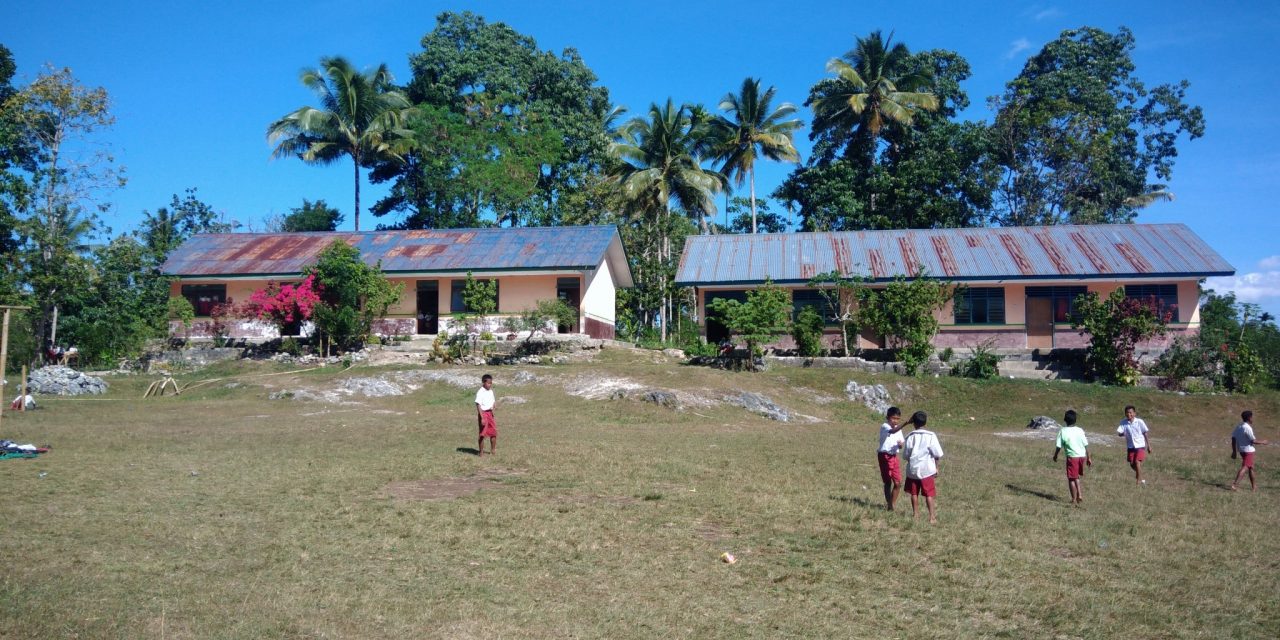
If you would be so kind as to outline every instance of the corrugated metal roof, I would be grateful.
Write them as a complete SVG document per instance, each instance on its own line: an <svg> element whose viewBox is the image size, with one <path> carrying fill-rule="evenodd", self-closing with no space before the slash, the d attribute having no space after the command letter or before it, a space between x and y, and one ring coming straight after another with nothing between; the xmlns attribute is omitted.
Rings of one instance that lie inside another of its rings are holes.
<svg viewBox="0 0 1280 640"><path fill-rule="evenodd" d="M928 277L956 280L1027 280L1138 277L1201 277L1233 274L1235 269L1184 224L1120 224L1112 225L889 230L879 231L698 236L687 238L676 278L679 286L763 282L767 277L776 282L807 282L816 275L836 271L880 281L914 275L921 267Z"/></svg>
<svg viewBox="0 0 1280 640"><path fill-rule="evenodd" d="M162 269L165 274L180 276L229 276L298 274L307 266L315 262L316 256L336 239L359 249L363 260L372 266L380 260L384 272L482 271L541 269L594 268L600 264L611 244L616 242L620 251L620 238L614 226L583 226L579 227L549 227L310 233L248 233L202 234L190 238L171 254Z"/></svg>

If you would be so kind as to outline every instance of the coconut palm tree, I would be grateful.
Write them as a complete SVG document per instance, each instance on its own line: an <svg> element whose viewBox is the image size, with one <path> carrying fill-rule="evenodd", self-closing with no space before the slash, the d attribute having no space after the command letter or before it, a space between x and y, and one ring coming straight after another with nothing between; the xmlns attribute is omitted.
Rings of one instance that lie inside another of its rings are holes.
<svg viewBox="0 0 1280 640"><path fill-rule="evenodd" d="M709 124L716 156L723 161L721 172L733 179L739 188L748 177L750 182L750 200L753 234L757 232L757 217L755 183L755 161L760 156L776 161L798 162L799 155L794 146L793 134L802 124L799 119L783 120L797 111L793 104L784 101L776 110L769 110L776 91L772 85L761 94L760 79L744 78L739 94L727 93L718 105L728 116L718 116Z"/></svg>
<svg viewBox="0 0 1280 640"><path fill-rule="evenodd" d="M865 38L858 38L855 48L828 63L827 69L836 76L812 99L815 112L813 127L815 136L833 128L853 130L853 139L846 149L846 156L863 151L869 164L874 158L875 142L885 127L892 124L906 126L911 124L914 115L918 110L933 111L939 108L938 97L928 90L933 80L929 72L908 70L911 54L903 43L892 43L892 33L886 41L878 29Z"/></svg>
<svg viewBox="0 0 1280 640"><path fill-rule="evenodd" d="M664 105L650 104L647 117L636 117L624 124L618 131L618 138L611 147L612 153L620 162L612 177L619 185L621 198L629 211L646 217L659 235L658 258L664 265L670 263L671 253L668 231L673 202L691 215L697 215L704 234L708 231L706 216L715 212L714 195L727 186L727 180L722 173L702 167L701 157L706 151L707 137L703 128L708 119L700 108L688 105L675 106L669 98ZM661 339L666 340L670 298L664 292L661 319Z"/></svg>
<svg viewBox="0 0 1280 640"><path fill-rule="evenodd" d="M295 156L310 164L329 164L349 155L353 162L355 193L354 220L355 230L359 230L360 198L360 168L379 158L398 157L397 138L408 138L410 132L399 129L403 110L409 107L409 102L401 92L393 88L391 74L384 63L372 71L358 72L345 57L326 57L321 59L319 68L303 70L300 82L317 94L322 108L302 107L274 122L267 129L268 142L275 145L272 158Z"/></svg>

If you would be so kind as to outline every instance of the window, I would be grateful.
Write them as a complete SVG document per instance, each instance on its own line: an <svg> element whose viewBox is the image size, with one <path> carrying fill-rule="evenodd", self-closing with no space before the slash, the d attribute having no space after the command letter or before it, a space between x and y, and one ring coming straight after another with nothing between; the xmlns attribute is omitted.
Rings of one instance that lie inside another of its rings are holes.
<svg viewBox="0 0 1280 640"><path fill-rule="evenodd" d="M822 290L814 289L796 289L792 291L793 313L793 320L798 318L800 311L805 307L814 307L826 324L835 324L838 320L838 314Z"/></svg>
<svg viewBox="0 0 1280 640"><path fill-rule="evenodd" d="M1042 287L1027 287L1025 295L1029 298L1048 298L1052 300L1053 320L1056 324L1070 322L1075 313L1074 303L1077 297L1087 292L1087 286L1044 286Z"/></svg>
<svg viewBox="0 0 1280 640"><path fill-rule="evenodd" d="M451 287L451 296L450 311L453 313L470 313L475 311L464 306L463 293L466 284L466 280L452 280ZM500 300L498 284L498 280L476 280L479 282L487 282L491 281L495 283L495 313L497 310L497 304Z"/></svg>
<svg viewBox="0 0 1280 640"><path fill-rule="evenodd" d="M1124 286L1126 298L1143 300L1145 301L1154 300L1159 308L1176 312L1178 304L1177 288L1176 284L1132 284Z"/></svg>
<svg viewBox="0 0 1280 640"><path fill-rule="evenodd" d="M954 300L954 324L1005 324L1005 304L1003 288L989 288L969 287L958 291Z"/></svg>
<svg viewBox="0 0 1280 640"><path fill-rule="evenodd" d="M190 302L194 309L197 316L211 316L213 307L226 302L226 285L182 285L181 290L182 296Z"/></svg>

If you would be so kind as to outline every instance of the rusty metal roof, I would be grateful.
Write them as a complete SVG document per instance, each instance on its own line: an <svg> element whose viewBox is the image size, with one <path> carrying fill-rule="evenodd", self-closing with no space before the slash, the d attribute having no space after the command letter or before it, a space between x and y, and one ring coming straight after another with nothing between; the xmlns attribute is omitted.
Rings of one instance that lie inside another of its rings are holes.
<svg viewBox="0 0 1280 640"><path fill-rule="evenodd" d="M976 228L699 236L687 238L675 280L681 286L761 283L767 278L780 283L808 282L816 275L834 271L881 281L914 274L922 268L927 277L952 280L1044 280L1118 278L1202 277L1234 274L1234 268L1184 224L1120 224L1110 225Z"/></svg>
<svg viewBox="0 0 1280 640"><path fill-rule="evenodd" d="M193 236L172 253L162 268L164 273L181 277L264 276L297 275L315 261L318 254L337 239L359 249L363 260L372 266L381 261L382 270L387 273L594 269L608 256L616 279L624 286L630 286L630 277L618 232L614 226L582 226L578 227L546 227L309 233L244 233L204 234Z"/></svg>

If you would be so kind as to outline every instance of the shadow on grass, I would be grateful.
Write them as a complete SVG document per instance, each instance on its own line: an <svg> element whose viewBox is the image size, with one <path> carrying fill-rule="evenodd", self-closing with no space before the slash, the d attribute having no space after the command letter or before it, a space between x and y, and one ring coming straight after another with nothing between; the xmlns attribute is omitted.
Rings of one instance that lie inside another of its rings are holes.
<svg viewBox="0 0 1280 640"><path fill-rule="evenodd" d="M882 508L881 504L872 505L871 502L864 498L852 496L846 496L830 495L829 499L850 504L857 505L864 508Z"/></svg>
<svg viewBox="0 0 1280 640"><path fill-rule="evenodd" d="M1017 493L1037 497L1054 502L1059 502L1059 498L1055 495L1010 484L1006 484L1005 487L1011 491Z"/></svg>
<svg viewBox="0 0 1280 640"><path fill-rule="evenodd" d="M467 447L459 447L455 449L456 452L476 456L480 456L480 451L475 448Z"/></svg>

